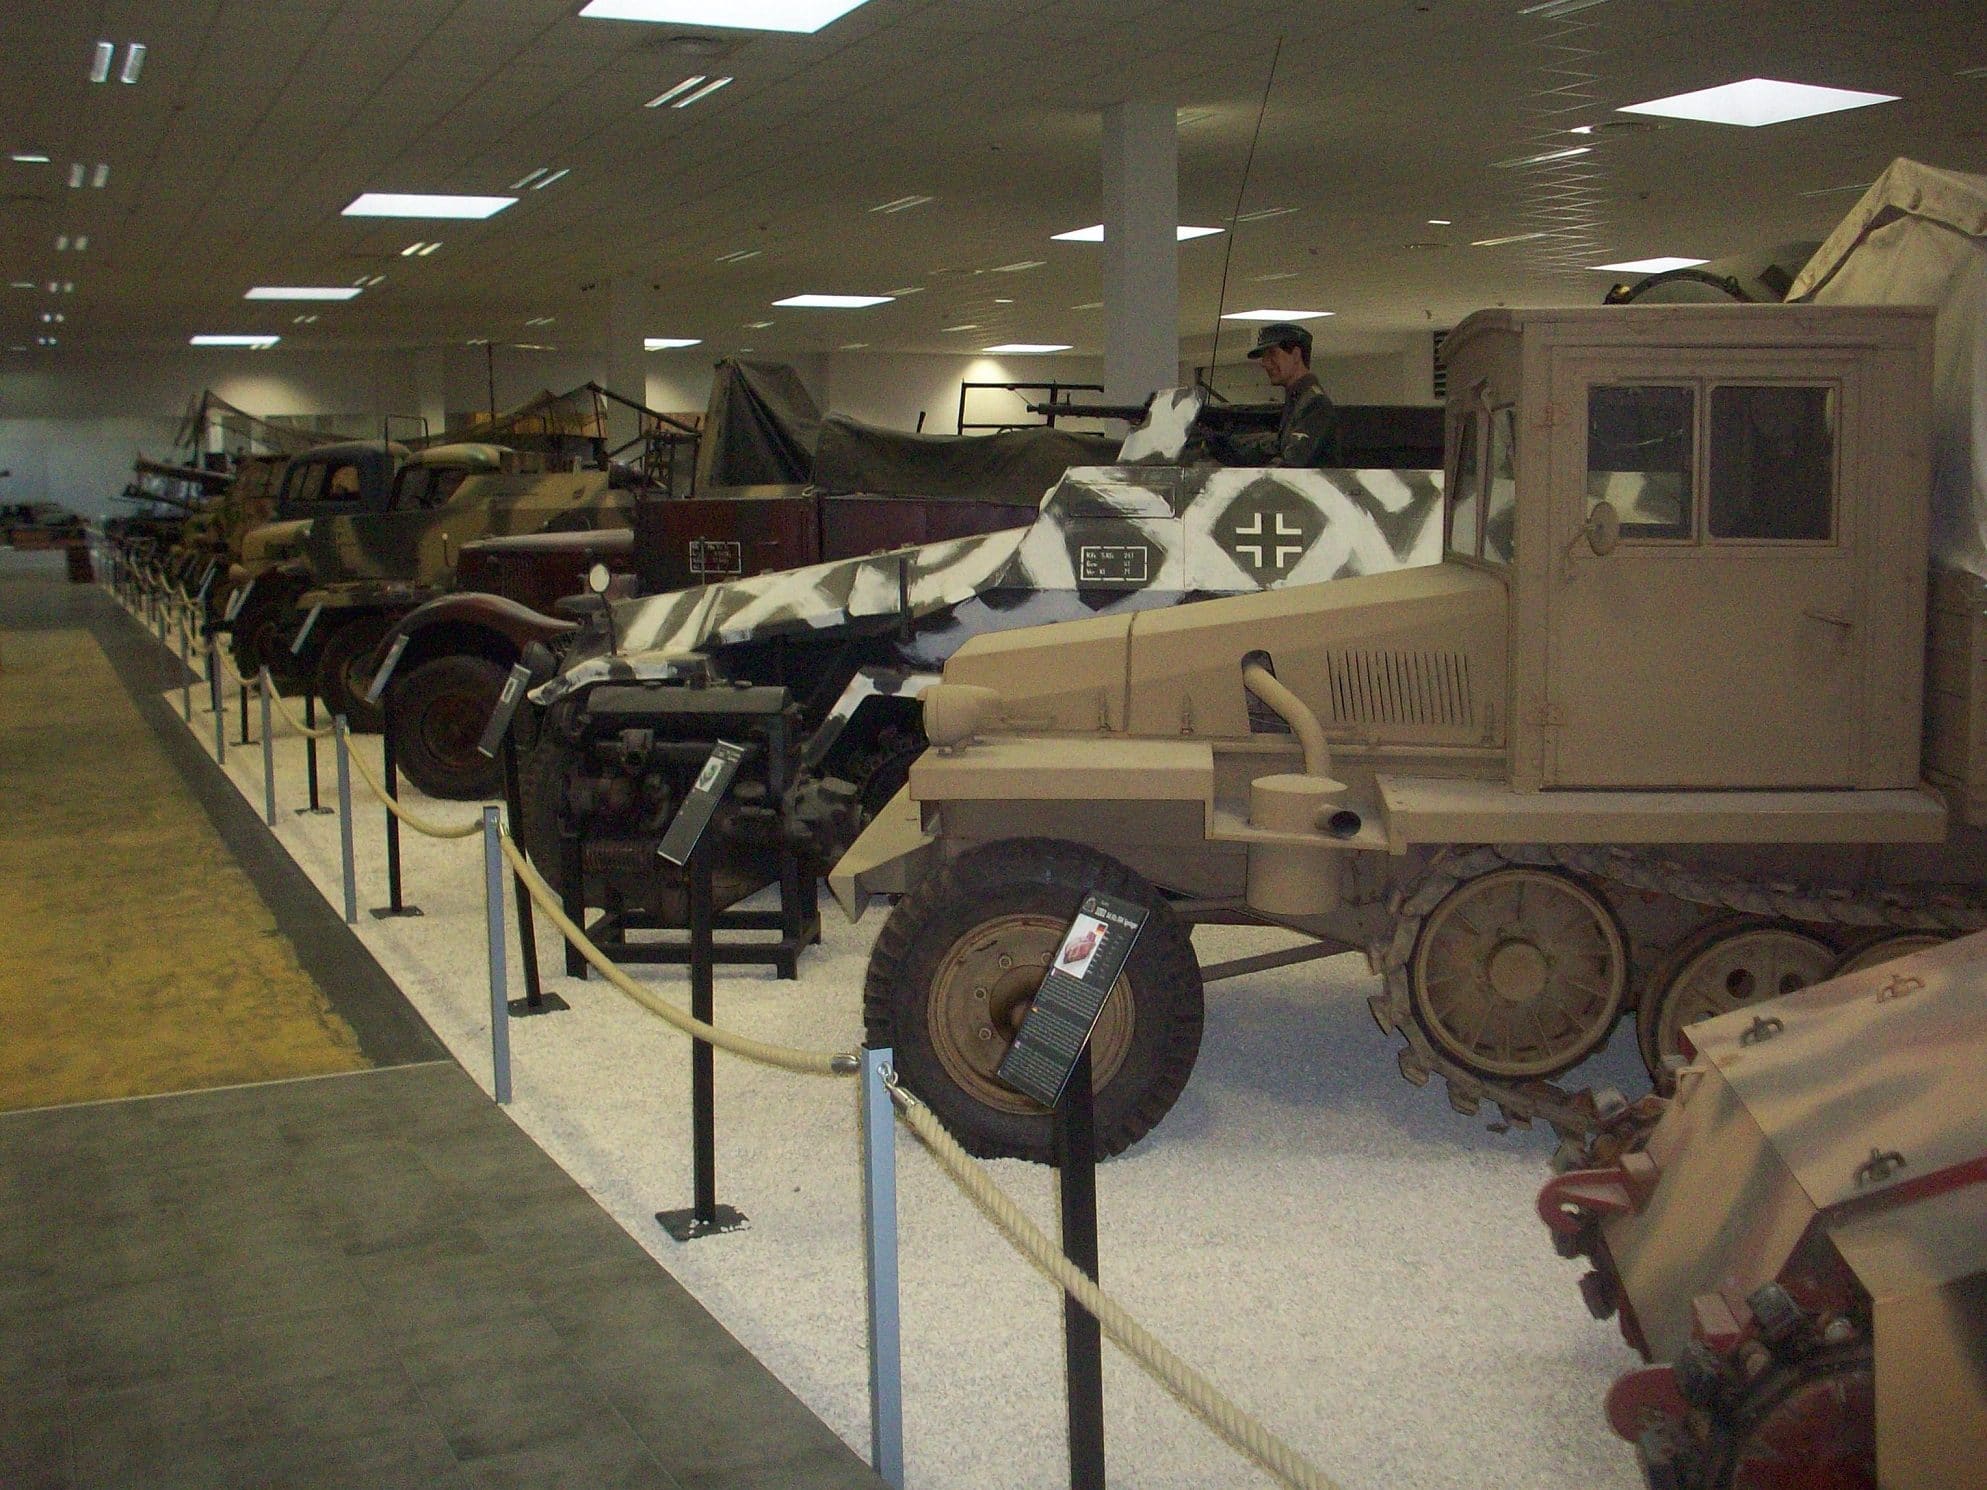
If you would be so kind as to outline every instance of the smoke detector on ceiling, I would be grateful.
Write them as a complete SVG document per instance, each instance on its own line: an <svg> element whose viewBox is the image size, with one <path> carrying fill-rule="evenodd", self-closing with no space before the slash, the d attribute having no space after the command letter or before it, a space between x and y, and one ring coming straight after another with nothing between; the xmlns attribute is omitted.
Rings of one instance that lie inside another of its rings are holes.
<svg viewBox="0 0 1987 1490"><path fill-rule="evenodd" d="M693 34L681 34L660 39L655 45L678 56L703 60L712 60L730 55L743 44L738 41Z"/></svg>

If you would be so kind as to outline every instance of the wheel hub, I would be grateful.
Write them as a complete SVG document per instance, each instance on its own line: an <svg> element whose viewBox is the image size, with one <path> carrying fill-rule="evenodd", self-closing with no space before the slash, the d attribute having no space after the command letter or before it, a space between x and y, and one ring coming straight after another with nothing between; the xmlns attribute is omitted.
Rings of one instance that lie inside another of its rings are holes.
<svg viewBox="0 0 1987 1490"><path fill-rule="evenodd" d="M1550 966L1545 954L1527 940L1510 940L1497 947L1487 961L1487 980L1490 991L1508 1004L1528 1004L1537 1001L1546 991Z"/></svg>

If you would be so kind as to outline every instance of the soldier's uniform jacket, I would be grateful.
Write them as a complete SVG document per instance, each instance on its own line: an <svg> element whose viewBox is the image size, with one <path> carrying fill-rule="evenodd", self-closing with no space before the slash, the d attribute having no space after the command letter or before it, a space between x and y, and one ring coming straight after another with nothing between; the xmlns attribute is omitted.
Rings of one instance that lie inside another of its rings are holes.
<svg viewBox="0 0 1987 1490"><path fill-rule="evenodd" d="M1278 433L1276 454L1271 464L1292 468L1310 468L1335 464L1337 410L1315 376L1308 372L1287 389L1283 413Z"/></svg>

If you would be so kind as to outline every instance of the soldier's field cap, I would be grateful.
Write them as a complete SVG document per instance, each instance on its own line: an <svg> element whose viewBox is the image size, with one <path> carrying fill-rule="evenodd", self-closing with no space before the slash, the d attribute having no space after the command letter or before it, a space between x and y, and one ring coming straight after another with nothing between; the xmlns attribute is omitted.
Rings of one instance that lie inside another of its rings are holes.
<svg viewBox="0 0 1987 1490"><path fill-rule="evenodd" d="M1259 329L1255 345L1247 355L1250 359L1258 358L1273 347L1298 347L1308 356L1312 346L1313 336L1301 326L1287 322L1265 324Z"/></svg>

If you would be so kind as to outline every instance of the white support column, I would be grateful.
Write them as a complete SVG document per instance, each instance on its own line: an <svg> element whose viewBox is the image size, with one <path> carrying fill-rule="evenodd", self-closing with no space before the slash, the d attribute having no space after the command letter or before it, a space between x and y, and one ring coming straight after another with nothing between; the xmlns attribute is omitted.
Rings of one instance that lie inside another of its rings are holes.
<svg viewBox="0 0 1987 1490"><path fill-rule="evenodd" d="M1105 235L1103 289L1106 332L1105 401L1140 402L1156 389L1177 382L1179 360L1178 225L1178 155L1176 111L1171 103L1127 102L1110 106L1103 112L1102 161Z"/></svg>
<svg viewBox="0 0 1987 1490"><path fill-rule="evenodd" d="M411 353L413 377L417 405L415 412L424 417L429 435L438 438L446 432L446 351L439 347L421 347Z"/></svg>
<svg viewBox="0 0 1987 1490"><path fill-rule="evenodd" d="M646 282L637 277L621 275L605 284L606 298L601 322L602 338L597 362L599 382L615 393L639 403L646 403L646 354L643 347L651 292ZM637 416L625 406L608 403L608 444L610 449L632 440L637 434Z"/></svg>

